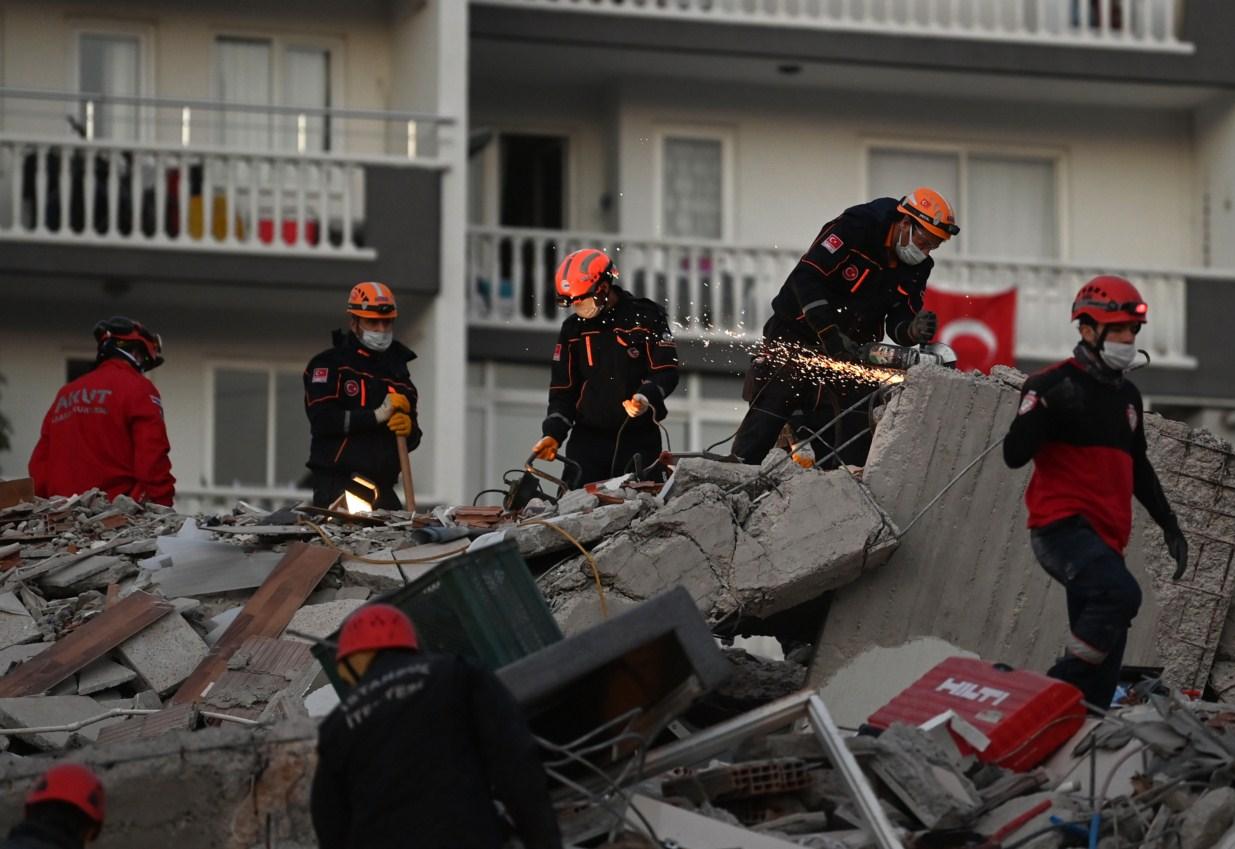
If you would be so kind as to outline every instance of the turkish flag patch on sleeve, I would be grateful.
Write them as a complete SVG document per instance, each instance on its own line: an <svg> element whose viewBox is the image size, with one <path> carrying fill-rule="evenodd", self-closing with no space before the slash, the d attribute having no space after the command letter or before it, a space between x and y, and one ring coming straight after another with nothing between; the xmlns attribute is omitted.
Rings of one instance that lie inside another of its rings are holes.
<svg viewBox="0 0 1235 849"><path fill-rule="evenodd" d="M315 368L312 375L312 383L326 383L328 380L329 368Z"/></svg>
<svg viewBox="0 0 1235 849"><path fill-rule="evenodd" d="M841 238L834 233L826 238L823 242L824 247L828 250L829 253L834 253L842 247L843 247L843 242Z"/></svg>
<svg viewBox="0 0 1235 849"><path fill-rule="evenodd" d="M560 362L561 356L562 345L560 343L556 343L553 355L553 362Z"/></svg>

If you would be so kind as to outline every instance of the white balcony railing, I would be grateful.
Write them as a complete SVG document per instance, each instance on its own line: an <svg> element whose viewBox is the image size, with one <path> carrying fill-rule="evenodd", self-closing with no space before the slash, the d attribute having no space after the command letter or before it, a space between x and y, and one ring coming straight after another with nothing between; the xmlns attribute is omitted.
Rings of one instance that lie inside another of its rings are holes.
<svg viewBox="0 0 1235 849"><path fill-rule="evenodd" d="M1192 52L1194 46L1179 40L1177 30L1182 0L471 0L477 4L629 15L655 18L752 25L813 28L825 30L1059 45L1178 52Z"/></svg>
<svg viewBox="0 0 1235 849"><path fill-rule="evenodd" d="M713 342L754 342L770 314L770 302L800 257L800 250L734 246L718 243L624 238L620 235L499 228L471 228L468 238L468 289L470 325L482 327L556 331L563 317L553 303L553 276L560 259L570 251L586 246L599 247L615 258L623 288L665 304L677 338ZM1195 367L1186 347L1186 282L1183 274L1033 260L965 259L941 256L930 280L933 286L955 292L992 293L1014 288L1018 290L1016 355L1025 359L1052 360L1068 355L1077 336L1067 320L1071 301L1084 281L1100 273L1121 273L1133 280L1151 306L1154 318L1137 340L1150 353L1156 365Z"/></svg>
<svg viewBox="0 0 1235 849"><path fill-rule="evenodd" d="M368 166L439 168L439 130L451 120L439 116L366 110L274 106L0 88L0 241L8 240L272 254L283 253L346 258L371 258L376 252L364 240L364 170Z"/></svg>

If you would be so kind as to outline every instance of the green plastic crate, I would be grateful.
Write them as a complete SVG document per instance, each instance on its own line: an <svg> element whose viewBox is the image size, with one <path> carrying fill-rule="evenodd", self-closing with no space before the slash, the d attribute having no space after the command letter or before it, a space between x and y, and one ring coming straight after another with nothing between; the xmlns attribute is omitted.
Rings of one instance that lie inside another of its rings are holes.
<svg viewBox="0 0 1235 849"><path fill-rule="evenodd" d="M493 671L564 638L514 542L506 541L449 559L410 584L372 600L392 604L410 616L424 648L463 656ZM334 646L338 637L337 630L326 643L317 643L312 650L337 690L343 691L335 671Z"/></svg>

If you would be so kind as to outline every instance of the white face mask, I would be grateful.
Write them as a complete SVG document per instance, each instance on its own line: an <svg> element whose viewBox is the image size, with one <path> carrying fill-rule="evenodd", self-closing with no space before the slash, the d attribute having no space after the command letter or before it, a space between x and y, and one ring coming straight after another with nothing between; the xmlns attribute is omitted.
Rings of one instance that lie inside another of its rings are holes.
<svg viewBox="0 0 1235 849"><path fill-rule="evenodd" d="M921 250L913 240L912 224L904 228L904 236L895 246L896 253L901 262L911 266L919 264L927 258L927 254Z"/></svg>
<svg viewBox="0 0 1235 849"><path fill-rule="evenodd" d="M376 331L362 330L360 337L363 346L372 351L381 352L387 350L393 342L393 331L387 331L382 332Z"/></svg>
<svg viewBox="0 0 1235 849"><path fill-rule="evenodd" d="M572 303L571 307L576 315L585 320L593 318L599 313L600 309L595 298L587 298Z"/></svg>
<svg viewBox="0 0 1235 849"><path fill-rule="evenodd" d="M1128 370L1136 360L1138 353L1134 343L1124 343L1105 341L1099 353L1102 360L1112 370L1122 372Z"/></svg>

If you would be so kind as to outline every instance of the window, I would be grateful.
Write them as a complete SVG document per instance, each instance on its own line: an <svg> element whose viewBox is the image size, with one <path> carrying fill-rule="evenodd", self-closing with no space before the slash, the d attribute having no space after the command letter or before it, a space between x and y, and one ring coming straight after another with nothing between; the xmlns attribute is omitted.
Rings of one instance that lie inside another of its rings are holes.
<svg viewBox="0 0 1235 849"><path fill-rule="evenodd" d="M256 369L239 366L224 366L213 369L213 389L212 480L216 486L246 486L288 488L299 486L307 474L305 467L309 448L309 432L304 412L302 374L297 370L274 368Z"/></svg>
<svg viewBox="0 0 1235 849"><path fill-rule="evenodd" d="M663 139L662 156L661 207L663 236L720 240L724 233L724 161L723 142L718 139L667 136Z"/></svg>
<svg viewBox="0 0 1235 849"><path fill-rule="evenodd" d="M85 94L134 97L141 95L141 40L134 35L93 33L78 33L78 91ZM89 115L87 104L81 104L78 119L84 132L93 134L95 138L123 140L135 140L139 133L139 108L135 104L101 102L93 104L93 114Z"/></svg>
<svg viewBox="0 0 1235 849"><path fill-rule="evenodd" d="M1056 157L1020 155L961 150L946 151L873 147L869 153L868 181L871 197L900 197L918 185L932 186L955 204L961 233L955 240L957 252L972 256L1029 259L1051 259L1060 257Z"/></svg>
<svg viewBox="0 0 1235 849"><path fill-rule="evenodd" d="M322 109L332 106L333 80L331 50L320 46L284 42L274 39L221 36L216 39L215 93L217 99L226 103L268 107L275 105ZM278 149L315 152L327 151L332 147L331 122L321 114L305 114L303 125L298 116L257 110L222 110L218 116L218 141L223 145L264 151L277 143Z"/></svg>
<svg viewBox="0 0 1235 849"><path fill-rule="evenodd" d="M560 229L565 225L565 200L567 139L563 136L504 134L500 138L501 175L500 202L500 226Z"/></svg>

